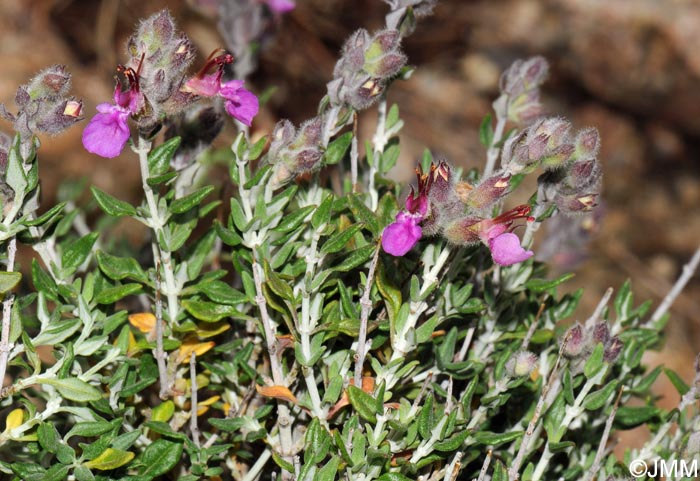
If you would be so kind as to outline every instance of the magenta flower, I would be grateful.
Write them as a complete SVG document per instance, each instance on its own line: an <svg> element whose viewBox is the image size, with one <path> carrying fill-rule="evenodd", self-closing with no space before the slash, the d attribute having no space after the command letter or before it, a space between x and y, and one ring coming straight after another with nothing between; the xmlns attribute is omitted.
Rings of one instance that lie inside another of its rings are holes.
<svg viewBox="0 0 700 481"><path fill-rule="evenodd" d="M274 14L283 14L289 12L295 8L295 2L291 0L264 0L264 2L268 7Z"/></svg>
<svg viewBox="0 0 700 481"><path fill-rule="evenodd" d="M394 256L403 256L411 250L422 236L422 230L418 223L423 218L421 217L402 211L397 214L395 222L386 227L382 235L382 246L385 251Z"/></svg>
<svg viewBox="0 0 700 481"><path fill-rule="evenodd" d="M252 93L243 87L244 80L232 80L221 85L220 94L225 100L225 108L228 114L240 121L245 125L250 126L253 118L257 113L259 109L259 105L258 98Z"/></svg>
<svg viewBox="0 0 700 481"><path fill-rule="evenodd" d="M198 74L185 83L184 90L204 97L221 96L225 101L225 108L227 113L247 126L251 125L253 117L259 112L259 102L255 95L243 87L243 80L234 80L222 83L223 67L233 61L233 56L227 53L216 55L222 51L217 49L210 56L208 60ZM207 73L214 69L214 73Z"/></svg>
<svg viewBox="0 0 700 481"><path fill-rule="evenodd" d="M489 246L494 262L502 266L508 266L525 261L534 255L533 251L527 251L520 245L520 241L517 235L513 233L507 232L494 237L489 240Z"/></svg>
<svg viewBox="0 0 700 481"><path fill-rule="evenodd" d="M130 136L128 124L128 119L130 111L120 106L107 103L102 103L97 106L98 113L91 120L84 130L82 137L82 142L86 150L90 152L106 158L113 158L119 155Z"/></svg>
<svg viewBox="0 0 700 481"><path fill-rule="evenodd" d="M82 142L86 150L106 158L113 158L119 155L123 149L130 136L128 121L130 115L140 110L144 101L143 95L140 91L138 73L131 68L126 69L122 66L118 66L117 70L125 75L129 85L126 91L121 90L121 82L117 80L114 93L114 104L102 103L97 106L98 113L94 116L83 131Z"/></svg>
<svg viewBox="0 0 700 481"><path fill-rule="evenodd" d="M518 236L508 230L515 219L526 217L529 215L530 207L523 205L502 214L485 224L489 225L481 235L482 241L487 244L491 252L494 262L502 266L509 266L526 260L534 255L533 251L526 251L521 245Z"/></svg>

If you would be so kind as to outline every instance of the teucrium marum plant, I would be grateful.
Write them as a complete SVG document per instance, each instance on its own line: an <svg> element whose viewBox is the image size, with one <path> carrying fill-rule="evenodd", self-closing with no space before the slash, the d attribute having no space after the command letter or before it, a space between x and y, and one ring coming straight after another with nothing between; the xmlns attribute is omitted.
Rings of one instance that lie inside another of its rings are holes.
<svg viewBox="0 0 700 481"><path fill-rule="evenodd" d="M195 51L165 11L143 21L128 43L128 61L119 67L113 103L101 104L82 135L86 149L103 157L129 154L141 173L144 201L136 206L93 186L95 204L80 205L82 185L66 184L56 205L39 207L39 131L58 133L81 118L82 103L68 96L70 75L61 67L50 67L17 91L15 114L2 107L2 116L14 123L15 136L0 136L3 269L0 280L3 303L0 374L9 373L0 402L5 429L0 433L0 470L7 479L52 480L255 479L314 480L583 480L629 477L627 466L633 459L693 459L700 451L697 420L698 378L689 386L672 371L642 364L644 352L659 347L669 305L697 269L699 250L670 294L652 315L649 302L635 306L629 282L605 295L596 310L581 322L571 319L582 292L558 296L556 288L571 276L548 279L545 265L535 260L537 227L553 216L585 215L595 206L600 187L599 134L594 128L575 129L566 119L545 116L539 93L548 69L541 57L516 62L502 75L501 93L480 129L486 168L467 172L425 152L410 192L385 177L397 161L403 120L386 96L393 82L411 77L401 42L434 7L435 1L390 0L385 29L355 32L346 42L316 116L298 125L282 119L268 136L253 142L246 132L258 110L258 99L237 80L229 80L227 69L248 73L254 64L249 36L226 36L246 62L237 68L230 54L216 50L195 75L188 72ZM238 2L220 8L222 26L238 11L260 21L266 13L277 16L294 7L293 2ZM616 431L645 424L652 434L642 449L627 451L622 460L610 451ZM110 235L113 223L124 216L144 225L145 244L131 247ZM678 409L669 412L655 405L650 386L663 374L677 387ZM211 155L207 149L230 115L241 129L228 150ZM526 205L503 207L526 175L538 175L537 190ZM377 107L375 134L360 148L357 111ZM225 186L205 183L215 158L230 174ZM17 245L26 245L37 255L17 263ZM96 222L95 208L107 216Z"/></svg>

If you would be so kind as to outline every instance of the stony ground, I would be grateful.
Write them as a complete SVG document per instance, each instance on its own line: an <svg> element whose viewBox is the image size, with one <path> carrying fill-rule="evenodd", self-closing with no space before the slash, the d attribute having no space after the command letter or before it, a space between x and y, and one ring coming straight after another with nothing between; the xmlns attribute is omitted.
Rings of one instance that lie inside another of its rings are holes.
<svg viewBox="0 0 700 481"><path fill-rule="evenodd" d="M408 179L413 162L425 146L459 164L473 167L482 164L484 156L475 131L495 95L499 72L517 58L541 53L552 63L552 75L544 90L549 111L570 117L577 128L592 125L599 128L604 142L601 157L605 170L605 206L586 262L578 266L573 286L588 287L580 315L585 316L606 289L632 277L638 298L662 298L700 241L700 163L698 159L700 127L700 5L692 0L442 0L435 12L405 44L412 63L420 67L412 79L394 88L390 100L400 102L406 125L402 138L404 149L397 178ZM66 63L75 76L74 90L84 97L87 112L110 97L114 65L119 61L125 40L137 19L168 5L204 56L222 43L210 19L192 10L188 3L214 3L210 0L171 1L157 0L2 0L0 20L0 102L10 103L16 87L40 68L55 62ZM300 121L311 116L321 96L344 38L357 27L376 28L381 25L384 6L379 0L299 0L296 11L279 22L263 46L260 69L248 83L258 93L271 86L279 86L254 126L253 135L265 135L279 117ZM103 162L81 151L78 129L50 142L42 149L45 199L54 195L58 180L87 176L104 190L138 198L138 172L130 156ZM691 380L693 355L700 350L700 281L696 278L674 307L667 344L659 357ZM371 112L361 119L362 130L371 132L374 118ZM660 385L662 395L668 386Z"/></svg>

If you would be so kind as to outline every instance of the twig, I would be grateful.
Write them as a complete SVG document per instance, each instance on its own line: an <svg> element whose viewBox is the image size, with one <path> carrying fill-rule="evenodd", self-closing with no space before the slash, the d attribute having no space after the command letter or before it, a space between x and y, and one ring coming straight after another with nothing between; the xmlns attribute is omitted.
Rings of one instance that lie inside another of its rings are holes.
<svg viewBox="0 0 700 481"><path fill-rule="evenodd" d="M593 327L598 320L599 320L613 293L612 287L609 287L604 294L598 304L595 310L591 315L585 322L586 328Z"/></svg>
<svg viewBox="0 0 700 481"><path fill-rule="evenodd" d="M379 256L380 247L378 245L370 265L364 292L360 301L361 307L361 315L355 366L354 381L356 386L360 387L362 379L362 370L366 354L366 342L368 318L372 307L372 303L370 299L371 291Z"/></svg>
<svg viewBox="0 0 700 481"><path fill-rule="evenodd" d="M484 481L492 458L493 453L491 449L487 450L487 454L482 466L479 476L476 481Z"/></svg>
<svg viewBox="0 0 700 481"><path fill-rule="evenodd" d="M191 402L190 425L190 429L193 441L196 447L200 448L200 431L198 427L197 417L198 407L198 389L196 377L196 361L195 363L196 355L193 351L190 356L189 366L190 368L191 392Z"/></svg>
<svg viewBox="0 0 700 481"><path fill-rule="evenodd" d="M496 111L497 122L491 144L487 152L487 161L482 178L487 178L493 173L496 161L499 155L501 149L497 145L502 139L502 138L506 123L506 117L500 114Z"/></svg>
<svg viewBox="0 0 700 481"><path fill-rule="evenodd" d="M357 135L358 131L358 115L356 111L353 115L353 136L351 142L350 160L351 174L351 180L352 190L354 193L358 191L359 187L358 182L358 164L359 160Z"/></svg>
<svg viewBox="0 0 700 481"><path fill-rule="evenodd" d="M545 304L546 303L542 302L538 311L532 324L528 330L525 337L523 341L522 350L526 351L533 336L535 332L540 318L545 308Z"/></svg>
<svg viewBox="0 0 700 481"><path fill-rule="evenodd" d="M666 313L675 300L680 294L686 285L695 273L700 263L700 247L698 247L691 259L688 263L684 265L681 276L677 280L675 284L665 297L650 319L645 325L646 328L651 324L658 322Z"/></svg>
<svg viewBox="0 0 700 481"><path fill-rule="evenodd" d="M445 471L444 481L452 481L456 480L458 474L461 467L461 460L463 456L463 452L457 452L454 457L452 461Z"/></svg>
<svg viewBox="0 0 700 481"><path fill-rule="evenodd" d="M377 124L373 140L374 148L373 150L372 161L369 166L369 183L368 190L370 195L371 201L370 207L372 211L376 211L378 204L378 193L375 187L375 177L378 171L378 166L385 147L388 143L389 137L386 130L387 105L386 96L382 95L381 99L378 104L378 113Z"/></svg>
<svg viewBox="0 0 700 481"><path fill-rule="evenodd" d="M4 381L9 354L11 348L9 339L10 335L11 319L11 314L15 296L11 293L7 293L3 303L2 330L0 344L0 387L4 387ZM13 236L9 241L7 251L7 265L6 269L8 273L13 272L17 248L16 241L16 237Z"/></svg>
<svg viewBox="0 0 700 481"><path fill-rule="evenodd" d="M606 422L604 431L600 441L598 449L593 463L585 476L583 481L590 481L595 475L599 473L600 465L606 450L607 441L609 437L614 419L617 411L623 390L624 389L620 388L618 395Z"/></svg>
<svg viewBox="0 0 700 481"><path fill-rule="evenodd" d="M253 261L252 268L256 293L255 301L258 306L265 334L267 351L270 359L270 365L273 378L273 382L277 385L286 387L286 382L281 363L278 354L278 343L276 337L276 329L269 315L267 308L267 302L263 294L262 283L263 274L261 265L257 262L257 253L253 249ZM292 423L290 412L286 404L282 400L278 400L278 422L280 434L280 448L282 457L290 462L293 442L291 425ZM282 475L283 480L291 479L291 474L283 470Z"/></svg>
<svg viewBox="0 0 700 481"><path fill-rule="evenodd" d="M454 358L454 362L460 362L464 361L475 332L475 328L471 326L468 330L460 350Z"/></svg>
<svg viewBox="0 0 700 481"><path fill-rule="evenodd" d="M160 264L156 262L155 285L155 291L156 343L156 351L155 355L159 372L160 388L159 397L163 400L168 399L172 392L166 364L166 356L163 345L163 330L162 303L160 291Z"/></svg>
<svg viewBox="0 0 700 481"><path fill-rule="evenodd" d="M452 376L449 376L448 381L446 392L445 414L445 415L449 415L453 408L453 380Z"/></svg>
<svg viewBox="0 0 700 481"><path fill-rule="evenodd" d="M544 189L542 185L538 185L537 196L534 210L531 216L534 220L528 221L527 223L526 230L522 237L522 246L526 249L531 247L535 234L542 223L537 219L546 211L548 204L546 201Z"/></svg>
<svg viewBox="0 0 700 481"><path fill-rule="evenodd" d="M536 424L539 420L547 395L556 377L566 344L568 344L570 333L563 341L558 354L556 362L545 384L542 392L535 408L534 412L524 436L523 436L519 450L508 471L508 477L509 481L517 481L519 477L519 470L534 433Z"/></svg>
<svg viewBox="0 0 700 481"><path fill-rule="evenodd" d="M163 293L166 295L168 302L168 311L169 319L172 324L176 323L179 311L178 302L178 289L174 274L174 268L170 251L162 247L159 243L167 218L161 218L156 199L152 190L147 181L150 176L148 164L148 154L151 148L151 142L139 137L138 147L133 148L138 155L141 172L142 182L142 188L144 192L150 216L149 224L154 233L153 249L156 262L160 261L162 265L165 283L165 289Z"/></svg>
<svg viewBox="0 0 700 481"><path fill-rule="evenodd" d="M260 455L255 463L246 474L241 481L254 481L259 478L262 469L270 458L272 454L270 449L268 448Z"/></svg>

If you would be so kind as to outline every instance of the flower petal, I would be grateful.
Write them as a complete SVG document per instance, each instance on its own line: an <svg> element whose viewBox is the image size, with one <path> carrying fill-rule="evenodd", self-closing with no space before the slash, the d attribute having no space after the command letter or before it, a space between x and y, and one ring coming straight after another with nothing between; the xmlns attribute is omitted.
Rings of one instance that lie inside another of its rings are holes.
<svg viewBox="0 0 700 481"><path fill-rule="evenodd" d="M82 140L85 149L90 152L106 158L113 158L119 155L130 136L128 124L127 120L130 113L118 107L108 104L99 104L98 109L99 113L94 116L83 131Z"/></svg>
<svg viewBox="0 0 700 481"><path fill-rule="evenodd" d="M283 14L289 12L295 8L295 2L291 0L266 0L265 2L273 13L278 14Z"/></svg>
<svg viewBox="0 0 700 481"><path fill-rule="evenodd" d="M401 211L397 216L395 222L386 227L382 235L382 246L386 253L396 256L402 256L411 250L422 236L422 231L421 227L417 225L417 219Z"/></svg>
<svg viewBox="0 0 700 481"><path fill-rule="evenodd" d="M502 266L507 266L527 260L534 255L533 251L526 251L520 244L519 238L514 233L504 233L490 239L489 244L494 262Z"/></svg>
<svg viewBox="0 0 700 481"><path fill-rule="evenodd" d="M235 95L230 96L224 95L224 89L222 86L221 94L227 99L225 105L227 113L249 127L250 126L253 118L258 113L259 107L259 102L257 97L249 91L243 88L237 89Z"/></svg>
<svg viewBox="0 0 700 481"><path fill-rule="evenodd" d="M210 74L200 77L193 77L186 81L184 88L185 91L206 97L211 97L217 95L223 87L220 82L220 75L214 74Z"/></svg>

